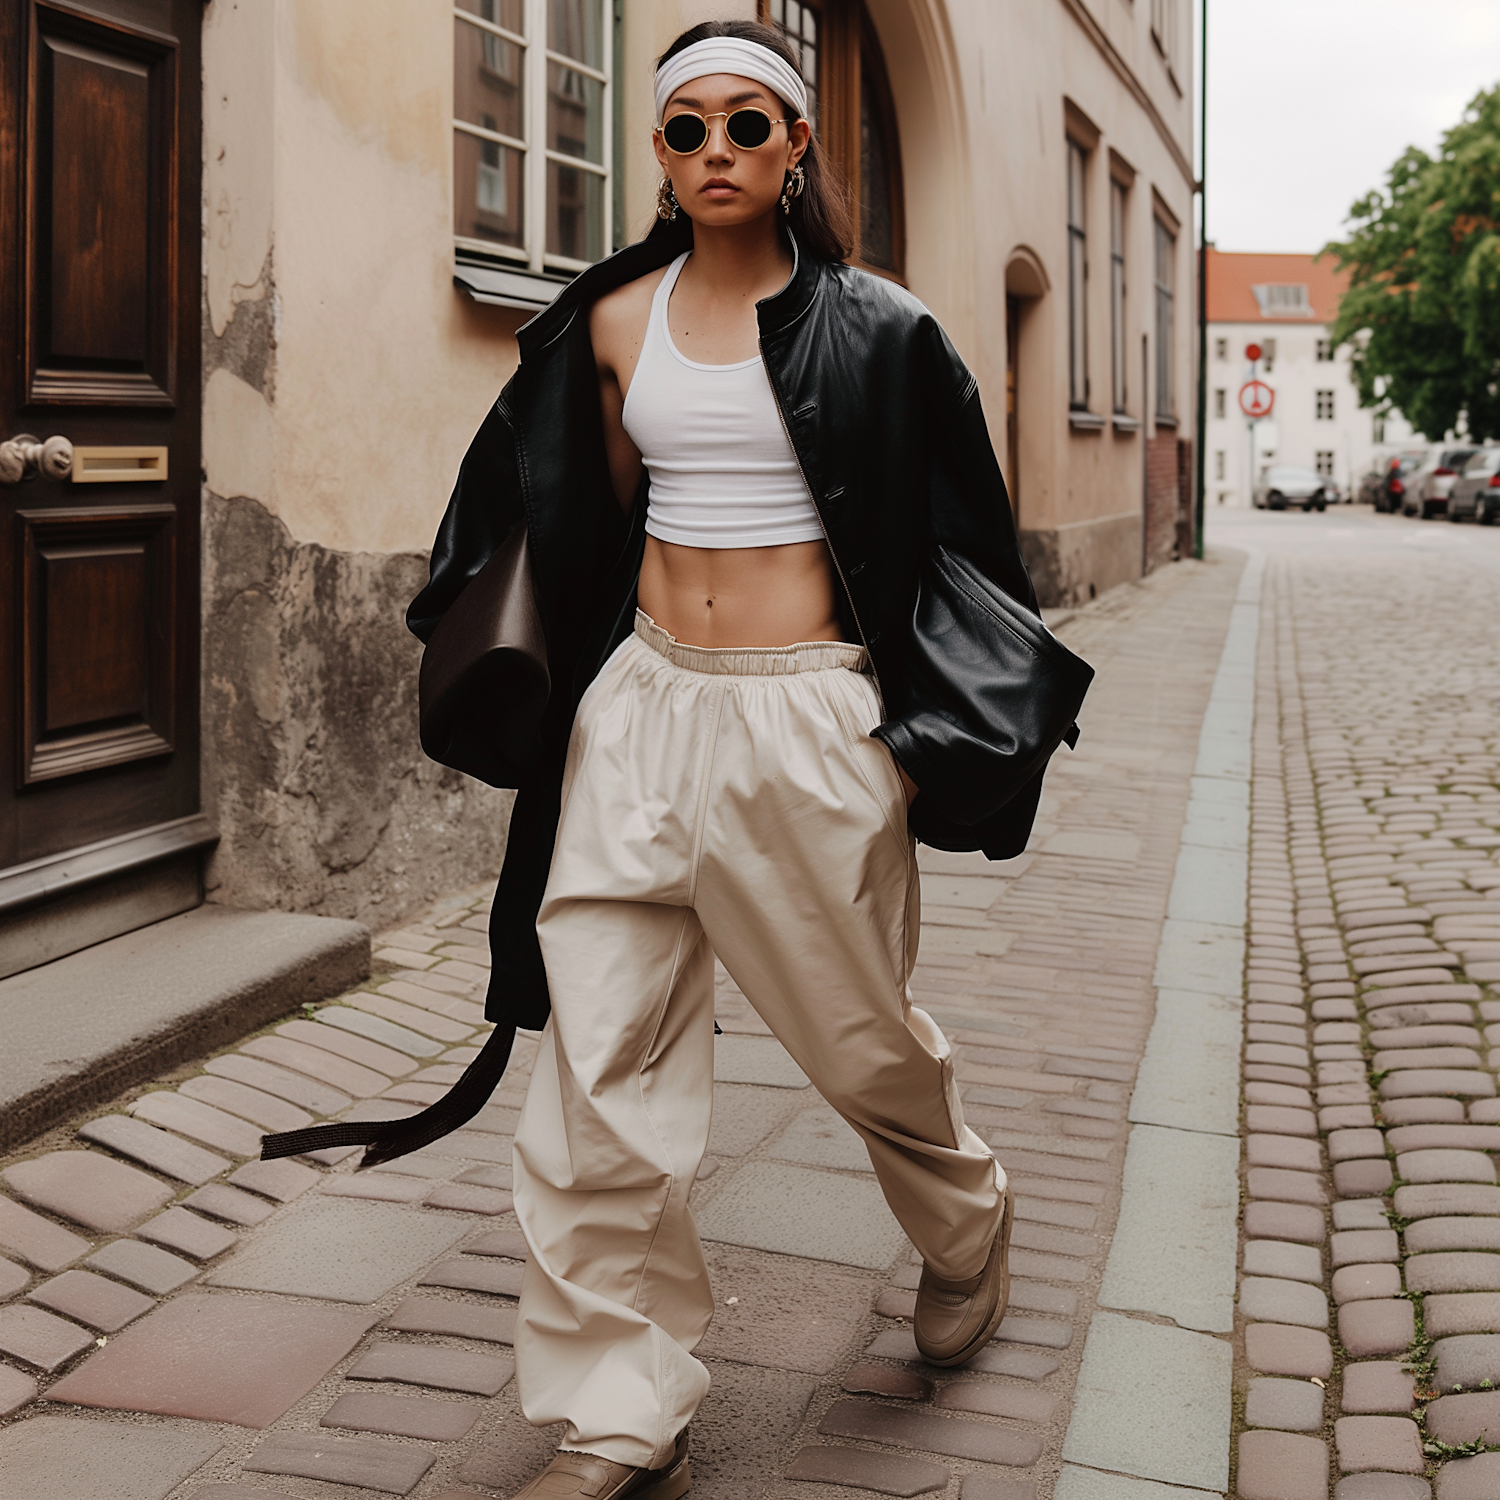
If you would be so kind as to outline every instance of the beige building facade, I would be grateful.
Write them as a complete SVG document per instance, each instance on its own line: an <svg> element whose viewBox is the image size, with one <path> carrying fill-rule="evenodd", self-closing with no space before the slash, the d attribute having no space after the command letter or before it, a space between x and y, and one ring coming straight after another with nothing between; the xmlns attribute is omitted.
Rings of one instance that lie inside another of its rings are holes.
<svg viewBox="0 0 1500 1500"><path fill-rule="evenodd" d="M29 935L0 970L24 968L207 899L391 924L432 897L494 875L502 859L509 797L426 761L416 740L418 646L403 624L464 449L517 362L516 329L581 269L649 228L659 176L650 146L653 58L697 20L758 15L782 28L802 58L821 138L852 183L860 265L901 281L935 312L978 377L995 446L1013 490L1025 551L1045 603L1076 603L1147 570L1184 548L1195 340L1190 0L68 0L4 0L13 113L29 110L26 78L69 80L46 147L0 162L21 202L54 172L51 192L77 194L79 212L21 223L15 268L32 319L5 421L42 439L130 445L129 471L88 492L55 475L0 501L56 507L33 531L81 538L76 585L109 602L92 616L44 616L13 650L50 664L27 723L24 764L0 816L0 912L26 909ZM51 545L31 542L17 567L53 568ZM95 141L116 142L108 172Z"/></svg>
<svg viewBox="0 0 1500 1500"><path fill-rule="evenodd" d="M1049 603L1078 602L1172 557L1182 545L1195 350L1190 11L1177 0L819 0L534 0L211 0L204 25L205 666L208 790L225 843L211 875L220 898L373 917L496 864L505 799L425 764L415 746L412 688L416 651L399 624L466 444L516 361L515 328L581 266L649 229L659 174L650 146L652 61L681 29L701 19L762 15L789 32L816 94L820 131L855 182L863 264L899 278L936 313L977 375L1039 590Z"/></svg>

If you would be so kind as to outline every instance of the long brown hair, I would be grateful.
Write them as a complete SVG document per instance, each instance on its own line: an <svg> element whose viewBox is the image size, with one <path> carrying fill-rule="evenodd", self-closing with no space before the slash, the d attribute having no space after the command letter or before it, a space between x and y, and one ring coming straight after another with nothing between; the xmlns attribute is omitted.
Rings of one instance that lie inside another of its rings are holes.
<svg viewBox="0 0 1500 1500"><path fill-rule="evenodd" d="M787 221L801 248L815 259L832 262L845 261L853 246L853 230L847 187L813 135L801 160L806 182L803 193L792 201ZM737 38L757 44L775 53L800 73L798 61L779 31L758 22L731 20L704 22L683 32L659 58L657 67L696 42L717 38ZM647 238L679 243L683 249L692 247L692 220L680 209L675 221L656 220Z"/></svg>

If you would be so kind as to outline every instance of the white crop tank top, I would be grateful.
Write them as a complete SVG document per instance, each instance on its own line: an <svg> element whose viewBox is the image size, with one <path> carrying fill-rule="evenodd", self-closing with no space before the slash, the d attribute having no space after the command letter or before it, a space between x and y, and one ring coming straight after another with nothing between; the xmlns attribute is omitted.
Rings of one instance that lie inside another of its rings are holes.
<svg viewBox="0 0 1500 1500"><path fill-rule="evenodd" d="M654 294L646 336L623 406L623 427L641 453L650 478L645 532L667 542L702 548L736 548L783 545L823 539L824 533L787 436L761 357L728 365L698 363L683 356L671 339L667 314L671 293L690 251L674 259Z"/></svg>

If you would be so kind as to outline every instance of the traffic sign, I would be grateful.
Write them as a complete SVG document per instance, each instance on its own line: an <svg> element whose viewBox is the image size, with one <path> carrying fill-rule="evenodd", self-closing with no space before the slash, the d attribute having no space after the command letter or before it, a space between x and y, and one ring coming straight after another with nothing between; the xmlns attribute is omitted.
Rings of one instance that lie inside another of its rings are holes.
<svg viewBox="0 0 1500 1500"><path fill-rule="evenodd" d="M1240 406L1245 415L1252 419L1260 419L1269 416L1274 404L1274 391L1264 382L1256 378L1245 383L1240 389L1238 398Z"/></svg>
<svg viewBox="0 0 1500 1500"><path fill-rule="evenodd" d="M1258 361L1262 356L1262 350L1259 344L1251 343L1246 348L1246 358L1252 362Z"/></svg>

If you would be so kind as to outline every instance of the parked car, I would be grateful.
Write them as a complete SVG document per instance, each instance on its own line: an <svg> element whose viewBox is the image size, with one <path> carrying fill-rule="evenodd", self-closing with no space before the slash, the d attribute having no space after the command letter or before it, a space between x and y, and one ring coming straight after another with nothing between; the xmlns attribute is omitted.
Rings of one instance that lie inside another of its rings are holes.
<svg viewBox="0 0 1500 1500"><path fill-rule="evenodd" d="M1252 504L1257 508L1281 510L1299 504L1304 511L1323 511L1327 503L1327 491L1331 482L1311 469L1297 466L1279 465L1265 469L1261 482L1252 492Z"/></svg>
<svg viewBox="0 0 1500 1500"><path fill-rule="evenodd" d="M1376 512L1393 513L1405 504L1406 484L1409 477L1423 462L1425 455L1421 453L1405 453L1391 459L1380 484L1375 491L1373 505Z"/></svg>
<svg viewBox="0 0 1500 1500"><path fill-rule="evenodd" d="M1402 514L1429 519L1446 513L1449 493L1468 461L1479 450L1472 444L1467 446L1433 450L1426 461L1404 480Z"/></svg>
<svg viewBox="0 0 1500 1500"><path fill-rule="evenodd" d="M1355 499L1356 503L1374 505L1376 494L1384 479L1384 467L1377 465L1366 472L1358 482Z"/></svg>
<svg viewBox="0 0 1500 1500"><path fill-rule="evenodd" d="M1450 521L1459 522L1473 517L1482 525L1493 524L1500 515L1500 445L1485 447L1473 453L1462 473L1452 484L1446 512Z"/></svg>

